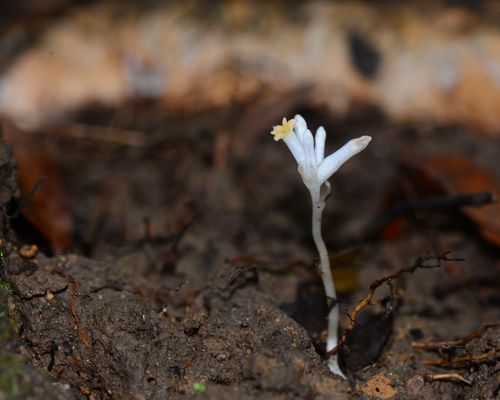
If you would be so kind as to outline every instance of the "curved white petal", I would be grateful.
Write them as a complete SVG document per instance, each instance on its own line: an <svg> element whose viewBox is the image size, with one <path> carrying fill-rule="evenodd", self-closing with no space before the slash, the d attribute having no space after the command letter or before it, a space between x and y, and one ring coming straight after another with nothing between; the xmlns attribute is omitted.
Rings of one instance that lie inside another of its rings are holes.
<svg viewBox="0 0 500 400"><path fill-rule="evenodd" d="M325 127L320 126L317 130L315 136L315 146L316 162L318 166L323 160L324 158L324 153L326 137L326 132L324 128Z"/></svg>
<svg viewBox="0 0 500 400"><path fill-rule="evenodd" d="M311 165L315 167L317 166L316 162L316 158L314 144L314 139L312 133L308 128L304 133L303 140L303 147L304 153L306 157L306 162Z"/></svg>
<svg viewBox="0 0 500 400"><path fill-rule="evenodd" d="M310 189L317 187L319 188L317 167L314 149L314 139L312 133L308 129L304 132L303 141L303 148L305 159L304 163L299 166L299 171L301 175L305 185Z"/></svg>
<svg viewBox="0 0 500 400"><path fill-rule="evenodd" d="M299 165L303 164L305 161L305 156L302 143L299 141L294 131L292 133L283 138L283 140L291 152L296 161Z"/></svg>
<svg viewBox="0 0 500 400"><path fill-rule="evenodd" d="M324 159L319 166L318 170L319 182L322 184L334 174L346 161L366 148L366 147L371 140L371 136L363 136L359 138L351 140L338 150Z"/></svg>
<svg viewBox="0 0 500 400"><path fill-rule="evenodd" d="M304 139L304 135L307 129L307 124L303 117L301 115L297 114L293 117L296 122L294 129L300 142L303 143Z"/></svg>

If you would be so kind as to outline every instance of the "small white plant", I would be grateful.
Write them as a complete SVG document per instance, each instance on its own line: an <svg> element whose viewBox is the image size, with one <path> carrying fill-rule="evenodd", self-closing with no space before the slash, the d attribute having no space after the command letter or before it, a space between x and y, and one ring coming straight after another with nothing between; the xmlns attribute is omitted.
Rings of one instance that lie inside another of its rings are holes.
<svg viewBox="0 0 500 400"><path fill-rule="evenodd" d="M306 187L310 193L312 201L312 232L314 241L320 257L320 272L323 283L328 305L330 309L328 316L328 333L326 349L328 353L338 345L339 307L336 296L336 291L331 271L328 252L321 233L321 220L326 200L330 192L330 184L328 180L345 162L365 148L371 140L371 136L364 136L351 140L341 148L325 158L324 155L326 132L322 126L318 128L314 138L302 116L298 115L288 121L284 117L281 125L275 126L271 133L276 141L282 139L288 147L298 164L298 170ZM337 353L328 359L328 366L331 372L345 378L339 366Z"/></svg>

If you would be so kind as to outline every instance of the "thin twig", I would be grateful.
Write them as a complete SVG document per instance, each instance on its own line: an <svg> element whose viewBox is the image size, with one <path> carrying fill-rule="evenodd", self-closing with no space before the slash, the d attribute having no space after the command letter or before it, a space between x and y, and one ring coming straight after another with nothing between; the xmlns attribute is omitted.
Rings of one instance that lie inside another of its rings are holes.
<svg viewBox="0 0 500 400"><path fill-rule="evenodd" d="M406 215L418 212L430 212L446 210L455 210L464 207L479 207L496 202L497 200L494 194L490 192L475 192L465 194L450 196L434 196L426 198L419 198L395 205L382 215L377 215L369 225L365 233L358 237L351 237L339 243L335 243L335 248L339 248L348 247L377 237L382 230L393 221Z"/></svg>
<svg viewBox="0 0 500 400"><path fill-rule="evenodd" d="M479 364L500 357L500 345L487 352L476 355L468 356L461 357L449 360L424 360L422 363L425 365L433 366L450 367L466 365L473 364Z"/></svg>
<svg viewBox="0 0 500 400"><path fill-rule="evenodd" d="M287 273L293 268L309 268L310 264L305 261L301 260L296 260L283 262L277 261L269 261L257 258L250 256L237 256L229 260L229 264L238 264L253 265L259 269L262 269L272 273Z"/></svg>
<svg viewBox="0 0 500 400"><path fill-rule="evenodd" d="M405 273L413 273L418 269L431 269L440 267L443 261L463 261L463 259L448 258L449 252L446 252L441 255L425 255L427 256L417 258L412 266L398 270L394 273L375 281L370 285L368 293L361 301L356 304L350 318L350 322L346 329L343 332L340 339L340 344L344 344L348 336L354 328L357 317L364 308L372 304L372 300L375 293L378 288L385 283L389 283L398 278ZM435 264L426 264L430 261L435 261ZM332 352L338 352L338 345Z"/></svg>
<svg viewBox="0 0 500 400"><path fill-rule="evenodd" d="M471 387L472 383L473 382L465 378L457 373L443 373L441 374L429 374L424 376L424 379L429 382L438 381L444 381L442 380L463 383Z"/></svg>
<svg viewBox="0 0 500 400"><path fill-rule="evenodd" d="M31 202L33 197L38 189L42 186L47 177L43 176L38 178L29 193L22 198L14 211L15 212L9 213L5 207L4 210L4 214L7 218L12 219L17 218L25 207Z"/></svg>
<svg viewBox="0 0 500 400"><path fill-rule="evenodd" d="M133 147L144 147L146 143L146 136L143 132L108 126L108 127L88 125L73 123L66 123L52 129L49 133L60 135L77 139L82 139L100 142L106 142L111 144L122 145Z"/></svg>
<svg viewBox="0 0 500 400"><path fill-rule="evenodd" d="M61 276L67 280L70 284L70 301L69 308L75 322L77 330L78 335L80 339L87 348L92 349L92 344L90 339L82 328L80 319L77 308L78 292L78 286L76 280L66 273L60 269L54 268L51 272L55 273Z"/></svg>
<svg viewBox="0 0 500 400"><path fill-rule="evenodd" d="M476 192L452 196L434 196L426 198L420 198L397 204L384 214L376 218L368 232L375 234L379 232L386 226L394 220L403 216L417 212L426 212L446 210L453 210L468 206L479 207L496 202L497 200L493 193L484 191L486 192Z"/></svg>
<svg viewBox="0 0 500 400"><path fill-rule="evenodd" d="M71 292L70 309L74 319L77 327L77 331L81 341L82 341L87 348L91 349L92 345L91 341L86 334L81 325L81 321L77 310L78 286L74 279L70 278Z"/></svg>
<svg viewBox="0 0 500 400"><path fill-rule="evenodd" d="M500 322L491 323L485 324L482 330L477 332L474 332L462 338L457 339L440 341L418 342L412 341L411 346L417 349L430 350L439 350L443 348L450 347L457 347L465 345L474 339L482 336L487 329L490 328L495 327L500 325Z"/></svg>

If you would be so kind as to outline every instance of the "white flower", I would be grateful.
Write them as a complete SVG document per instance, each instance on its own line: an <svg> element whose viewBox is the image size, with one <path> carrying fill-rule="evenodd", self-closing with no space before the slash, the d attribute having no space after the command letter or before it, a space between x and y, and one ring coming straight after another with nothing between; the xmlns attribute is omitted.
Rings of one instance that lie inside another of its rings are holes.
<svg viewBox="0 0 500 400"><path fill-rule="evenodd" d="M299 172L306 186L310 192L312 201L312 233L320 258L320 273L327 298L333 305L330 309L328 316L328 333L326 350L329 352L336 348L338 343L339 307L336 298L336 292L327 249L321 234L321 221L326 199L330 190L328 179L350 158L364 149L372 139L368 136L363 136L352 140L326 158L324 156L326 132L323 127L318 128L314 138L305 121L299 114L289 121L283 118L282 125L275 126L272 132L275 140L283 139L297 162ZM331 372L345 378L338 363L338 356L335 354L329 357L327 363Z"/></svg>
<svg viewBox="0 0 500 400"><path fill-rule="evenodd" d="M283 139L294 157L298 164L298 169L306 187L310 190L318 188L328 180L345 162L365 148L371 140L371 136L364 136L351 140L341 148L325 158L324 154L326 135L325 129L321 126L317 130L314 138L303 117L297 114L294 118L288 121L284 117L281 125L275 126L271 134L275 135L275 140Z"/></svg>

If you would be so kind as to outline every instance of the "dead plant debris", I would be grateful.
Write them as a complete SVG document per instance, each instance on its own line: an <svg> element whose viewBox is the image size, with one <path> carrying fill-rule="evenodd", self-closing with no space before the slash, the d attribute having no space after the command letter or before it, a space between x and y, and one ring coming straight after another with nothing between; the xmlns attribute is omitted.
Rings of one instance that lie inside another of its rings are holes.
<svg viewBox="0 0 500 400"><path fill-rule="evenodd" d="M367 295L358 302L349 316L349 324L344 330L340 338L340 345L332 352L337 352L340 346L341 346L347 341L348 337L355 327L356 325L356 320L361 311L367 307L374 304L372 301L374 295L377 289L385 283L391 287L392 298L394 299L395 295L392 286L392 282L400 277L404 274L408 273L412 274L419 269L432 269L441 267L442 263L448 261L464 261L464 259L458 258L452 258L448 256L450 252L446 252L441 255L428 255L417 258L412 266L401 269L385 277L378 279L371 283Z"/></svg>
<svg viewBox="0 0 500 400"><path fill-rule="evenodd" d="M448 381L460 383L463 383L469 386L471 386L473 382L472 381L465 378L459 374L457 373L444 373L440 374L428 374L424 376L424 377L427 382L442 381Z"/></svg>

